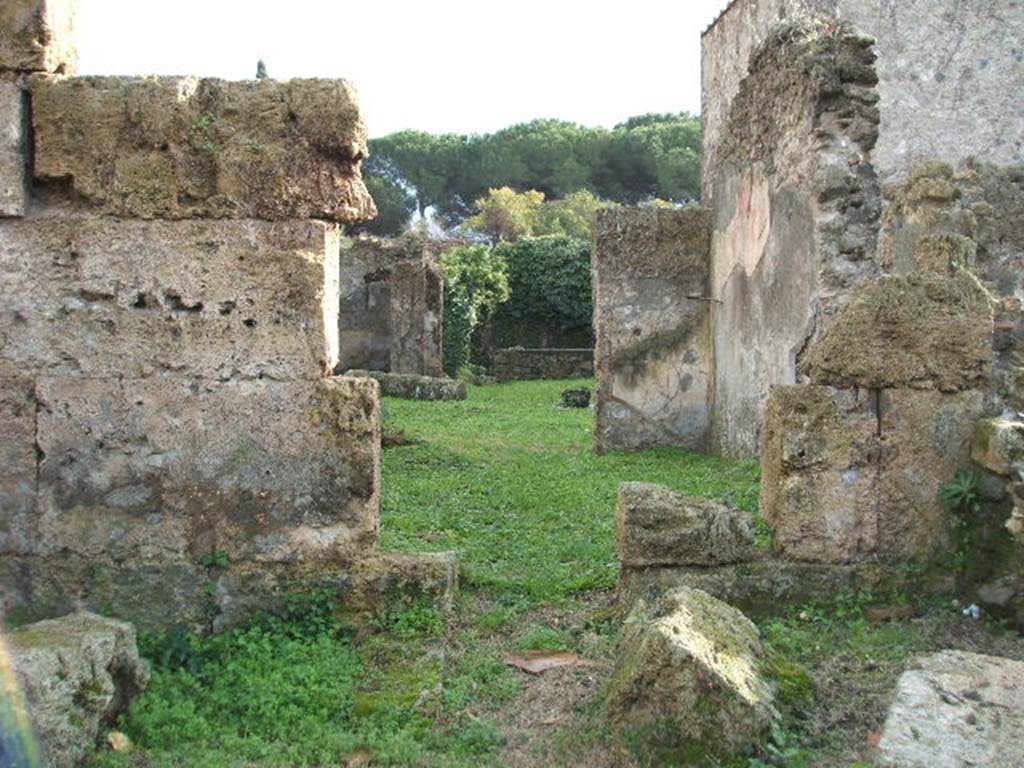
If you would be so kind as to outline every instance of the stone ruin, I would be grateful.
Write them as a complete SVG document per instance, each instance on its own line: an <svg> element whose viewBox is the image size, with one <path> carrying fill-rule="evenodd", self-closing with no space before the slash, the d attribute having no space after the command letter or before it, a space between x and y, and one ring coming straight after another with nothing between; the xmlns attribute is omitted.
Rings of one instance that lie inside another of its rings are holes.
<svg viewBox="0 0 1024 768"><path fill-rule="evenodd" d="M954 3L901 3L898 9L873 0L735 0L703 36L705 143L703 207L669 211L634 209L601 211L595 229L594 268L597 392L596 450L672 444L737 457L762 457L762 514L772 530L774 555L786 564L864 566L938 563L954 552L954 519L938 492L971 464L971 440L982 418L1020 419L1024 340L1024 199L1024 113L1012 107L1024 81L1013 47L1024 34L1024 12L1014 2L989 15ZM1002 521L1023 519L1002 493ZM996 470L1012 485L1013 466ZM1002 489L1004 480L981 484Z"/></svg>
<svg viewBox="0 0 1024 768"><path fill-rule="evenodd" d="M443 294L439 246L415 235L392 240L363 236L345 241L341 253L341 303L339 315L339 372L356 369L443 378L442 334Z"/></svg>
<svg viewBox="0 0 1024 768"><path fill-rule="evenodd" d="M734 0L703 36L704 207L669 211L634 209L601 212L595 228L594 261L597 397L596 451L670 445L762 461L761 514L770 531L771 547L755 547L742 512L655 486L629 482L620 488L617 523L620 564L619 602L631 614L605 714L619 739L699 765L710 732L734 742L757 743L772 697L756 674L761 650L723 600L756 615L788 602L824 600L866 588L955 592L1024 628L1024 200L1024 113L1020 106L1024 5L1002 0L976 7L948 0ZM949 652L925 658L903 677L878 752L883 765L940 765L945 756L971 754L979 764L1015 765L1023 713L1020 684L1004 685L1019 662ZM936 684L1004 688L975 706L977 729L946 726L963 720L963 707L938 711ZM957 512L940 498L955 477L970 485L969 510ZM674 706L704 690L706 711ZM992 705L1007 709L1002 727L987 714Z"/></svg>
<svg viewBox="0 0 1024 768"><path fill-rule="evenodd" d="M229 81L184 77L76 77L71 0L15 0L0 11L0 351L0 606L9 617L53 616L75 608L110 611L149 629L176 623L216 629L268 605L283 591L313 583L330 585L355 610L373 607L383 592L405 586L445 594L455 578L452 557L375 555L380 505L380 387L373 380L334 376L339 349L340 261L340 225L373 216L374 205L361 180L360 166L367 153L366 132L355 92L345 80ZM413 303L441 310L433 271L398 267L397 315ZM418 357L433 329L394 326L396 366L433 367L440 350Z"/></svg>

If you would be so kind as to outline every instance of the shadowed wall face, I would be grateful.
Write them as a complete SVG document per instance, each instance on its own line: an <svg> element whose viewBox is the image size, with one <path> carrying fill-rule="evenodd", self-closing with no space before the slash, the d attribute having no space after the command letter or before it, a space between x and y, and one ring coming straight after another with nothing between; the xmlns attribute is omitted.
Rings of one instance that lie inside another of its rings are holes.
<svg viewBox="0 0 1024 768"><path fill-rule="evenodd" d="M338 370L367 370L438 377L443 376L442 351L443 288L438 254L425 242L414 237L391 239L361 237L341 243L341 295L338 322L340 348Z"/></svg>

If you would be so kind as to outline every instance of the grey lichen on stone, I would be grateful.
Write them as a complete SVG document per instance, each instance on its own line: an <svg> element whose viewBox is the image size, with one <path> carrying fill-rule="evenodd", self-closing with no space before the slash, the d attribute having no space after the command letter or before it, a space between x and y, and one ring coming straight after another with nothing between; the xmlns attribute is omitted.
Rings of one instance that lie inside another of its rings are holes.
<svg viewBox="0 0 1024 768"><path fill-rule="evenodd" d="M616 668L608 686L604 716L620 746L652 764L710 765L714 759L727 759L758 743L776 716L773 687L761 670L763 651L756 626L739 611L697 589L682 587L666 593L655 605L638 604L627 622Z"/></svg>
<svg viewBox="0 0 1024 768"><path fill-rule="evenodd" d="M616 518L618 554L624 567L688 565L718 565L748 560L752 555L754 539L750 516L723 503L711 500L683 496L666 487L648 483L628 482L620 485Z"/></svg>
<svg viewBox="0 0 1024 768"><path fill-rule="evenodd" d="M135 629L130 624L79 611L59 619L40 621L9 633L9 648L14 669L25 696L29 715L37 731L46 759L45 764L53 768L69 768L78 764L94 746L101 726L112 723L114 718L126 709L132 698L144 689L148 680L148 671L138 655Z"/></svg>
<svg viewBox="0 0 1024 768"><path fill-rule="evenodd" d="M1024 764L1024 662L1003 658L948 650L921 657L899 679L895 700L888 714L879 745L878 765L887 768L960 768L964 766L985 766L989 768L1017 768Z"/></svg>

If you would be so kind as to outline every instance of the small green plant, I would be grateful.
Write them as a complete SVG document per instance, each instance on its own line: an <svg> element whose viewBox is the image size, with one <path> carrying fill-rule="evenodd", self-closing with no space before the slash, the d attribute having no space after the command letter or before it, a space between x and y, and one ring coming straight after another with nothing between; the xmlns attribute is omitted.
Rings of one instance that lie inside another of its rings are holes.
<svg viewBox="0 0 1024 768"><path fill-rule="evenodd" d="M980 478L979 474L972 470L960 470L954 479L940 490L939 497L940 501L953 512L960 514L976 513L980 506L980 499L978 493Z"/></svg>
<svg viewBox="0 0 1024 768"><path fill-rule="evenodd" d="M230 559L228 554L225 550L219 549L200 558L200 564L206 567L223 569L227 569L230 563Z"/></svg>
<svg viewBox="0 0 1024 768"><path fill-rule="evenodd" d="M760 757L749 759L747 768L804 768L808 765L809 755L801 746L796 735L775 723L771 729L771 737L764 747L764 752Z"/></svg>

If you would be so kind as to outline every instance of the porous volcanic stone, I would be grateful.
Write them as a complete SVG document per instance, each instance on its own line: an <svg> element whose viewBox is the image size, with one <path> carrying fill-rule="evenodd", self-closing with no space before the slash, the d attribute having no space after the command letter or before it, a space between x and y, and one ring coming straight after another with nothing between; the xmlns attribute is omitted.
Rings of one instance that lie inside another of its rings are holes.
<svg viewBox="0 0 1024 768"><path fill-rule="evenodd" d="M223 380L234 378L319 379L333 370L338 355L338 226L318 221L146 221L77 216L9 221L0 226L0 353L27 370L40 369L71 376L134 378L171 374Z"/></svg>
<svg viewBox="0 0 1024 768"><path fill-rule="evenodd" d="M231 218L292 219L319 218L352 223L372 217L377 210L361 179L360 164L367 155L366 132L355 90L344 80L240 81L169 77L98 77L64 78L37 76L30 78L35 148L34 176L41 180L61 180L70 183L74 196L108 213L143 218Z"/></svg>
<svg viewBox="0 0 1024 768"><path fill-rule="evenodd" d="M0 10L0 71L29 72L33 71L72 74L77 66L78 55L74 33L75 11L77 0L3 0Z"/></svg>
<svg viewBox="0 0 1024 768"><path fill-rule="evenodd" d="M808 352L802 367L813 383L843 387L880 388L902 387L935 388L944 391L985 388L990 378L992 362L993 313L990 296L974 276L964 270L952 275L917 273L904 277L884 276L861 286L831 322L823 336Z"/></svg>
<svg viewBox="0 0 1024 768"><path fill-rule="evenodd" d="M237 380L222 382L169 378L118 381L44 376L37 381L37 443L41 458L38 472L37 535L30 539L27 555L74 556L131 562L135 565L188 562L220 550L234 562L342 559L372 548L377 538L379 477L379 389L373 381L340 378L306 381Z"/></svg>
<svg viewBox="0 0 1024 768"><path fill-rule="evenodd" d="M974 433L971 449L971 458L985 468L999 475L1010 476L1015 464L1024 463L1024 422L1015 420L999 418L980 421Z"/></svg>
<svg viewBox="0 0 1024 768"><path fill-rule="evenodd" d="M716 565L748 560L753 550L754 537L749 515L720 502L681 495L666 487L648 483L629 482L620 484L616 519L618 554L623 567L638 567L684 565Z"/></svg>
<svg viewBox="0 0 1024 768"><path fill-rule="evenodd" d="M884 562L927 561L950 553L953 517L938 498L939 492L968 462L971 435L985 405L982 392L944 393L932 390L888 389L878 393L810 385L773 387L766 406L762 463L762 514L773 530L773 546L785 557L809 562L840 563L879 559Z"/></svg>
<svg viewBox="0 0 1024 768"><path fill-rule="evenodd" d="M12 662L26 699L28 711L34 724L46 757L45 764L53 768L73 768L95 747L101 725L111 725L116 716L125 710L133 697L144 689L148 679L148 673L138 654L135 629L129 624L84 612L31 624L11 632L8 637Z"/></svg>
<svg viewBox="0 0 1024 768"><path fill-rule="evenodd" d="M895 701L889 711L879 745L878 765L887 768L962 768L966 766L984 766L988 768L1017 768L1024 764L1024 662L960 651L947 650L921 657L899 679Z"/></svg>
<svg viewBox="0 0 1024 768"><path fill-rule="evenodd" d="M605 715L617 739L653 765L712 765L716 759L724 761L759 742L775 715L772 687L759 670L764 655L756 626L737 610L699 590L682 587L666 593L648 615L646 606L639 606L633 621L627 621L616 668L609 684Z"/></svg>

